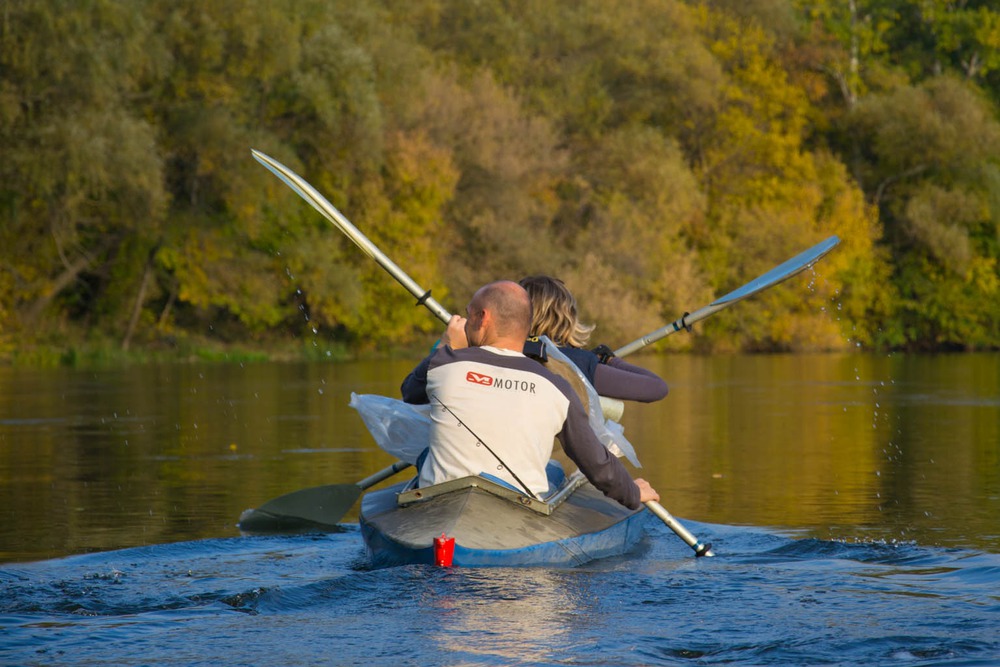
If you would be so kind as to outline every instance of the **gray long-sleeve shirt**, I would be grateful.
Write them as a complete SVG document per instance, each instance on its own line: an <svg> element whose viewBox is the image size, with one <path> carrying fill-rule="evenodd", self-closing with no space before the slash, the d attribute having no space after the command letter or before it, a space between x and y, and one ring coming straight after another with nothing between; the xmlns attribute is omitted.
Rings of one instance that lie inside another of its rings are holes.
<svg viewBox="0 0 1000 667"><path fill-rule="evenodd" d="M544 468L551 455L553 439L558 439L566 453L593 485L609 497L632 509L641 507L639 489L622 463L603 446L590 427L586 411L568 382L520 353L488 347L472 347L455 350L443 345L420 363L403 382L401 389L404 401L417 404L431 403L433 424L430 451L420 473L420 484L425 485L487 471L519 487L523 483L534 493L544 493L547 487Z"/></svg>

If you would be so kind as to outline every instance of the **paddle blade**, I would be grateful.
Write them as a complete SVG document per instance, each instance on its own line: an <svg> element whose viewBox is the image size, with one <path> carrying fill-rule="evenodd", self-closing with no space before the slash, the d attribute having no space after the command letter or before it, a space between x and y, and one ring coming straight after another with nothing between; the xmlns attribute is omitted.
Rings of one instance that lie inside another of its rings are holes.
<svg viewBox="0 0 1000 667"><path fill-rule="evenodd" d="M796 275L812 265L827 254L841 242L837 236L832 236L827 239L774 268L738 289L731 292L713 302L712 306L734 303L780 283Z"/></svg>
<svg viewBox="0 0 1000 667"><path fill-rule="evenodd" d="M241 530L249 532L279 532L309 529L336 529L343 516L348 512L361 495L362 490L357 484L341 484L308 488L292 492L269 501L257 509L248 510L243 513L238 524Z"/></svg>

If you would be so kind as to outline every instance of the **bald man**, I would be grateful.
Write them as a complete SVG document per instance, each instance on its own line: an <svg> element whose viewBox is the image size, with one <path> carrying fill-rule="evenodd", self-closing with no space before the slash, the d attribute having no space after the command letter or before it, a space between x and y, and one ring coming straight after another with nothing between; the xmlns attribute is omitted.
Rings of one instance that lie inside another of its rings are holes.
<svg viewBox="0 0 1000 667"><path fill-rule="evenodd" d="M597 489L628 508L637 509L643 502L660 499L655 490L643 479L633 480L623 464L603 446L590 427L585 408L568 382L521 353L531 324L531 305L527 292L514 281L498 281L481 287L467 306L467 318L453 315L437 349L420 363L403 382L401 389L404 401L415 404L432 404L432 428L429 452L419 469L419 485L423 487L470 475L488 473L533 496L543 497L550 487L545 468L551 456L554 437L559 440L567 455Z"/></svg>

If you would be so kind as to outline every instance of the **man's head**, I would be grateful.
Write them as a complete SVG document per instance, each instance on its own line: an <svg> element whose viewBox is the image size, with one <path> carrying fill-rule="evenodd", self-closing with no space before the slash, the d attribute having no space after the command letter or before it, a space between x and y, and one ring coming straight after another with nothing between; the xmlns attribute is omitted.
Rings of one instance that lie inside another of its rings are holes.
<svg viewBox="0 0 1000 667"><path fill-rule="evenodd" d="M499 281L482 286L473 296L467 308L466 336L470 346L489 345L495 347L521 351L530 329L532 315L530 298L524 288L512 281Z"/></svg>

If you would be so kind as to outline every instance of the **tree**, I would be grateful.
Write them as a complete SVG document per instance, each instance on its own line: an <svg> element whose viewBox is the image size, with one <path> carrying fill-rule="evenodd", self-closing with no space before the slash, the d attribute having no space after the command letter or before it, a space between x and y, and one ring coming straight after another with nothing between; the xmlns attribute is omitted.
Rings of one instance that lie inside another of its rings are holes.
<svg viewBox="0 0 1000 667"><path fill-rule="evenodd" d="M141 92L145 79L163 65L163 53L144 14L118 3L92 1L68 4L52 0L14 4L7 6L0 41L0 149L5 157L0 167L0 201L4 202L5 222L0 233L5 271L0 301L9 304L7 329L45 327L53 302L79 318L101 309L122 322L138 287L143 263L165 215L166 205L162 162L156 148L156 131L147 118L135 112L132 102ZM119 290L105 290L113 281Z"/></svg>
<svg viewBox="0 0 1000 667"><path fill-rule="evenodd" d="M967 83L948 75L867 98L848 119L850 129L867 148L859 169L872 202L879 206L897 269L895 278L903 303L899 318L907 346L924 348L937 346L978 347L998 345L995 300L996 281L988 278L997 261L997 167L995 156L1000 146L1000 127L982 96ZM955 316L944 307L945 296L967 312L968 328L956 328L951 321Z"/></svg>

